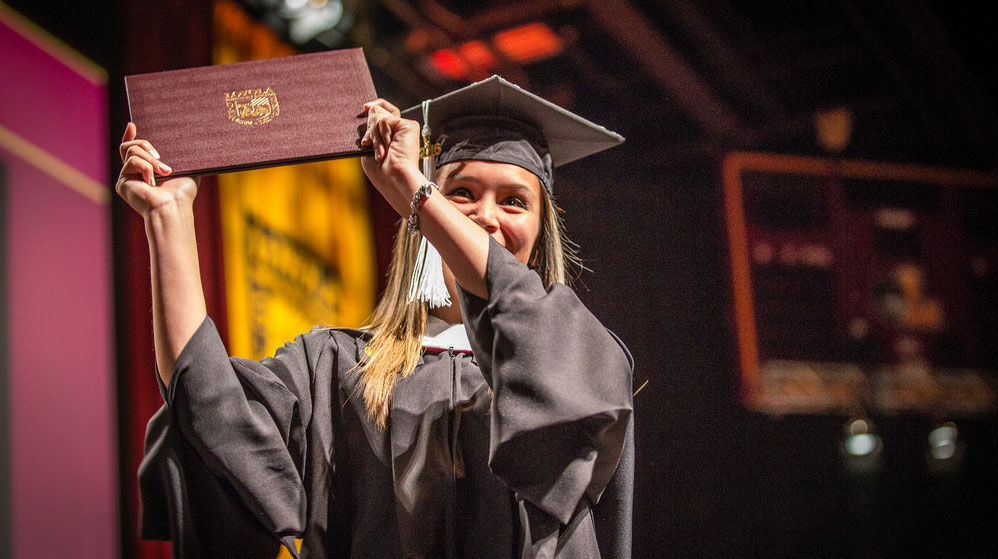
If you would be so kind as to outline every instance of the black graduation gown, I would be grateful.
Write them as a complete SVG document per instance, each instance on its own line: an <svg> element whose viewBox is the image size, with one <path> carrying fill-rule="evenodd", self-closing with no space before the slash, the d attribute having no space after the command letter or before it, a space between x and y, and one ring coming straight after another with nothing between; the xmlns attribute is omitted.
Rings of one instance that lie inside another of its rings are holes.
<svg viewBox="0 0 998 559"><path fill-rule="evenodd" d="M488 301L461 291L463 319L474 353L426 350L414 372L397 382L387 430L380 430L367 419L356 365L363 357L369 335L354 329L313 329L259 363L228 356L211 320L207 318L181 353L169 387L162 387L166 403L147 426L145 455L139 471L143 538L173 540L176 558L274 558L281 544L292 548L294 538L302 538L301 557L629 557L633 471L632 365L626 348L561 284L545 289L538 276L492 240L487 266Z"/></svg>

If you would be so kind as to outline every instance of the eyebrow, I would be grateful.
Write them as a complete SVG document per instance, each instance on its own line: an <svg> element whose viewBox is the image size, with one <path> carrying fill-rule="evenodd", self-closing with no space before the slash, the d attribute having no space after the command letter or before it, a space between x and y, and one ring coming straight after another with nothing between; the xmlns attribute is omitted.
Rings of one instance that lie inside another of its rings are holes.
<svg viewBox="0 0 998 559"><path fill-rule="evenodd" d="M474 175L470 175L458 173L459 174L449 175L445 178L447 182L454 180L472 182L479 184L484 183L481 179ZM532 194L532 189L523 183L512 182L510 183L505 183L498 185L501 187L508 188L512 188L519 191L523 191Z"/></svg>

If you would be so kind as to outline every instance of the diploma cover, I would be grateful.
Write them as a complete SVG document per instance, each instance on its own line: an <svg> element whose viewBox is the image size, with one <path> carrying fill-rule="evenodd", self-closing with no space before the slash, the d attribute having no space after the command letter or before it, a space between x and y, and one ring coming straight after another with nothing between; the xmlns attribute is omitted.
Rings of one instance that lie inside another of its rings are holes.
<svg viewBox="0 0 998 559"><path fill-rule="evenodd" d="M359 141L366 123L362 104L377 97L362 50L355 48L270 59L134 75L125 78L131 120L136 124L138 137L149 140L176 175L211 174L370 154L371 148L360 148Z"/></svg>

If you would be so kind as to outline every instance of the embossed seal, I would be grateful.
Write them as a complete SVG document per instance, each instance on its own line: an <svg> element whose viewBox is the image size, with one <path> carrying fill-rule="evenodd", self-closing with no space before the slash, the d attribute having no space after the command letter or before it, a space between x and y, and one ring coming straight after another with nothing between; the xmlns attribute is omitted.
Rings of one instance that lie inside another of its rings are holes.
<svg viewBox="0 0 998 559"><path fill-rule="evenodd" d="M265 89L258 88L232 92L225 95L229 119L239 124L246 125L259 125L264 124L279 116L280 109L276 93L269 87Z"/></svg>

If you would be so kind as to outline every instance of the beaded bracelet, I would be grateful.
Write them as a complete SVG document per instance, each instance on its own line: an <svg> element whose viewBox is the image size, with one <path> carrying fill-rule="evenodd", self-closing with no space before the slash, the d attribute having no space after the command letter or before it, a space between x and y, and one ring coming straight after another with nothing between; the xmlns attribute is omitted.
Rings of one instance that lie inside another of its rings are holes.
<svg viewBox="0 0 998 559"><path fill-rule="evenodd" d="M440 190L434 182L428 182L417 189L414 194L411 203L411 212L407 220L407 226L409 233L414 235L419 232L418 214L417 211L422 204L432 193L434 189Z"/></svg>

